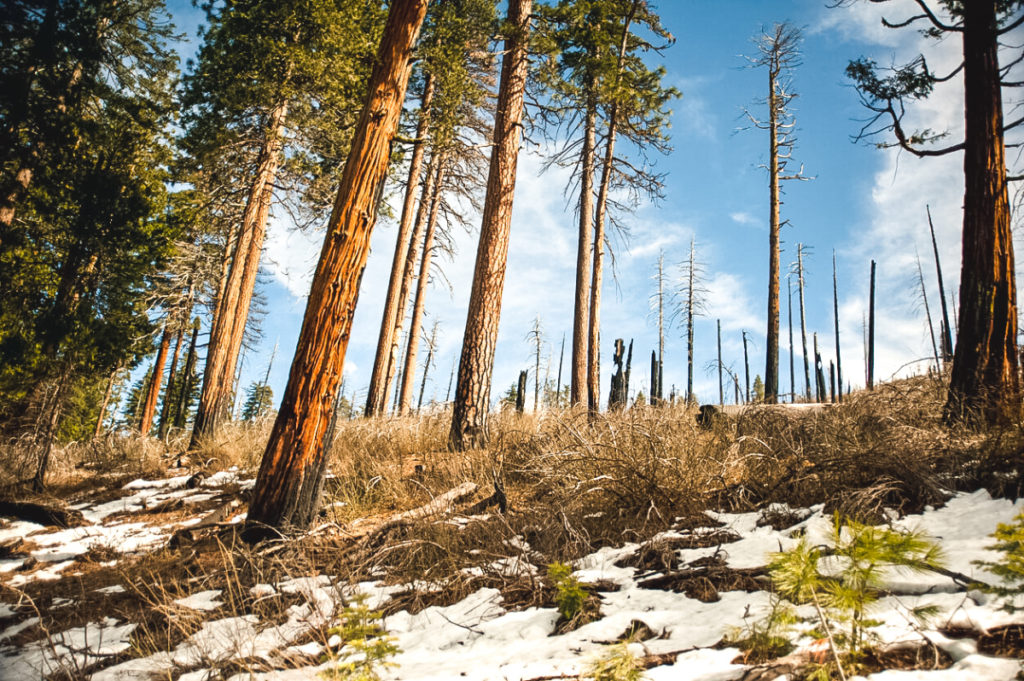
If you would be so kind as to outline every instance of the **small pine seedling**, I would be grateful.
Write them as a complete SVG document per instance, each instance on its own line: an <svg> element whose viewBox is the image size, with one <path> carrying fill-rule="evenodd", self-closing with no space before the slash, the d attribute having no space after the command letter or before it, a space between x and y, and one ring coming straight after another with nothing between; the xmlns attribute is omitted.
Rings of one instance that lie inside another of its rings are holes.
<svg viewBox="0 0 1024 681"><path fill-rule="evenodd" d="M548 576L556 589L556 606L561 616L567 621L571 621L583 613L587 593L582 588L577 578L572 576L572 567L563 563L556 562L548 565Z"/></svg>
<svg viewBox="0 0 1024 681"><path fill-rule="evenodd" d="M327 633L341 637L344 646L335 658L338 664L322 673L325 677L334 681L382 681L380 673L384 667L398 666L389 659L402 651L394 644L395 638L388 635L382 623L382 612L370 609L366 604L367 594L358 594L341 612L341 624L330 629Z"/></svg>
<svg viewBox="0 0 1024 681"><path fill-rule="evenodd" d="M888 571L893 568L925 573L942 565L942 556L939 546L918 532L901 532L887 528L864 525L851 520L845 522L836 514L830 539L832 546L812 546L804 537L789 551L773 554L769 566L773 583L780 595L796 603L814 604L821 630L807 632L818 638L829 638L834 659L811 674L827 679L832 665L840 661L856 669L875 638L870 629L880 623L867 616L879 597ZM924 622L935 610L926 606L913 611L913 616Z"/></svg>

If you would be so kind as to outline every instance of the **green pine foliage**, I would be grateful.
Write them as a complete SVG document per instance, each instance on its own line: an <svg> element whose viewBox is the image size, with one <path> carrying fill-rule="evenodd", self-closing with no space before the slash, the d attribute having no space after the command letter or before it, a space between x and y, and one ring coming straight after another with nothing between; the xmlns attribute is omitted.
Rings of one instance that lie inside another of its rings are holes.
<svg viewBox="0 0 1024 681"><path fill-rule="evenodd" d="M246 391L246 397L242 411L242 420L247 421L255 421L267 415L273 408L273 392L271 388L268 384L260 382L253 382Z"/></svg>
<svg viewBox="0 0 1024 681"><path fill-rule="evenodd" d="M769 567L774 587L779 595L796 604L811 604L818 615L809 634L818 638L827 638L834 642L836 652L845 668L856 670L867 650L877 640L870 629L880 623L870 618L871 609L881 595L886 575L893 569L926 572L942 565L943 558L939 546L919 532L901 532L889 528L864 525L851 520L844 521L837 515L834 519L829 545L813 545L804 537L790 550L772 555ZM920 607L912 613L923 622L934 613L934 608ZM814 672L826 679L836 662L832 660ZM762 630L771 630L764 624Z"/></svg>
<svg viewBox="0 0 1024 681"><path fill-rule="evenodd" d="M582 588L577 578L572 575L572 567L566 564L557 562L548 565L548 578L556 588L556 606L562 618L566 621L571 622L583 614L588 594Z"/></svg>
<svg viewBox="0 0 1024 681"><path fill-rule="evenodd" d="M84 422L77 390L111 373L117 365L134 365L147 350L145 339L151 330L147 301L153 275L173 252L174 229L164 220L171 147L167 131L172 120L176 57L167 45L174 32L160 0L126 0L117 3L87 0L74 3L8 2L0 31L0 196L16 217L9 226L0 226L0 279L6 283L0 306L0 425L19 428L40 404L39 395L55 384L64 396L66 418ZM83 428L69 423L65 432L80 432Z"/></svg>
<svg viewBox="0 0 1024 681"><path fill-rule="evenodd" d="M1024 594L1024 513L1020 513L1011 523L1000 523L992 536L997 542L987 548L1001 554L1000 560L994 562L977 560L975 564L999 576L1004 583L1000 585L979 585L982 589L1008 599ZM1003 607L1011 612L1017 609L1012 602L1006 602Z"/></svg>
<svg viewBox="0 0 1024 681"><path fill-rule="evenodd" d="M323 677L336 681L381 681L384 668L396 666L391 660L400 650L395 644L395 638L388 635L382 623L383 617L381 611L371 610L366 604L367 596L359 593L341 612L341 624L330 629L328 633L340 637L344 646L339 653L330 655L330 659L335 664L322 673Z"/></svg>

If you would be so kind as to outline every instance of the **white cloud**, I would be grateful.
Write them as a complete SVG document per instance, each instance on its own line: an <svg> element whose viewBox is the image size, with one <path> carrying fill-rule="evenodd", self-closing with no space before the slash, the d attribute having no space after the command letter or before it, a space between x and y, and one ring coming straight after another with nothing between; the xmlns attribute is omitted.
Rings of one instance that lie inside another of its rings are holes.
<svg viewBox="0 0 1024 681"><path fill-rule="evenodd" d="M739 224L749 226L761 226L761 221L749 212L742 211L738 211L729 214L730 219Z"/></svg>

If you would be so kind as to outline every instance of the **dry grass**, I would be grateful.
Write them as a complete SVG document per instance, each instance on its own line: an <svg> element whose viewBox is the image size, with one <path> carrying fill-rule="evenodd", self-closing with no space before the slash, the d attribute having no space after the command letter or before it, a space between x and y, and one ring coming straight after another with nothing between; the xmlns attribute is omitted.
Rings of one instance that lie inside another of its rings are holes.
<svg viewBox="0 0 1024 681"><path fill-rule="evenodd" d="M339 575L351 583L371 579L411 586L391 600L389 611L454 603L483 586L500 589L507 608L552 605L554 591L544 575L547 563L571 561L602 546L646 541L664 529L713 526L704 509L753 510L780 501L795 507L824 502L828 508L865 520L879 519L883 507L912 512L943 502L949 490L988 487L995 495L1020 496L1021 426L986 432L948 429L940 421L944 390L937 380L917 377L852 395L843 405L811 411L752 408L736 416L717 419L709 430L697 426L694 406L638 407L593 418L577 409L521 415L510 412L492 415L490 449L459 453L446 451L450 413L437 412L419 417L363 419L339 423L332 446L324 502L324 518L339 525L414 508L468 480L477 483L481 499L498 486L507 494L509 512L489 511L455 524L450 518L427 518L360 542L332 532L312 533L269 550L245 546L230 529L181 547L138 556L121 555L115 570L100 565L114 556L101 550L81 558L76 577L29 585L17 596L41 614L40 626L24 632L26 642L53 627L75 626L108 613L140 625L133 636L134 656L172 649L211 618L256 613L262 622L282 622L295 597L253 598L251 586L302 576ZM118 494L124 482L135 477L158 477L176 462L209 472L233 466L254 476L271 424L233 424L197 451L183 456L187 441L179 434L168 442L116 436L55 449L50 480L55 498L95 500ZM224 605L214 613L194 613L173 604L174 599L205 589L221 589ZM709 599L739 577L710 565L679 588L706 588ZM11 486L25 467L25 450L16 443L0 448L0 484ZM674 547L650 543L635 558L652 570L672 559ZM73 598L80 603L73 611L49 608L56 598ZM108 598L94 589L117 582L128 592ZM326 639L326 630L310 632L310 640ZM416 581L433 583L435 590L412 587ZM756 575L739 575L751 589ZM245 671L236 660L225 672Z"/></svg>

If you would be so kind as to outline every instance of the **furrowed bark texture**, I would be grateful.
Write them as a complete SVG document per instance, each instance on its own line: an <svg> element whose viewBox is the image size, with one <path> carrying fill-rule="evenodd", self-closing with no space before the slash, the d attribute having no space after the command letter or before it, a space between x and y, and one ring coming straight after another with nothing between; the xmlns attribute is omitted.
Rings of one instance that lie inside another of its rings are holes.
<svg viewBox="0 0 1024 681"><path fill-rule="evenodd" d="M489 173L479 243L458 375L449 443L454 450L482 447L486 441L486 423L505 272L524 103L524 93L528 62L528 41L532 0L510 0L507 24L511 32L505 43Z"/></svg>
<svg viewBox="0 0 1024 681"><path fill-rule="evenodd" d="M570 405L582 404L588 396L589 340L589 320L592 252L594 247L592 231L593 219L593 180L596 138L596 105L589 104L585 115L583 145L581 154L579 216L579 236L577 257L570 381Z"/></svg>
<svg viewBox="0 0 1024 681"><path fill-rule="evenodd" d="M280 159L287 104L282 102L268 114L266 135L258 162L256 175L249 191L243 215L241 229L234 247L234 253L214 315L203 378L203 386L192 432L191 446L196 447L202 438L214 435L221 421L230 413L233 380L256 281L276 174Z"/></svg>
<svg viewBox="0 0 1024 681"><path fill-rule="evenodd" d="M959 325L945 418L980 424L1000 424L1014 422L1019 415L1021 399L1017 352L1017 315L1014 258L1006 177L1002 103L998 54L998 29L994 2L971 1L963 4L965 105L965 151L964 162L965 190Z"/></svg>
<svg viewBox="0 0 1024 681"><path fill-rule="evenodd" d="M288 381L253 490L245 536L252 541L286 528L306 528L316 515L327 451L325 439L332 419L362 273L368 256L378 184L385 179L391 140L397 128L409 75L408 64L429 0L393 0L369 84L367 100L357 125L312 285Z"/></svg>
<svg viewBox="0 0 1024 681"><path fill-rule="evenodd" d="M153 375L146 394L140 426L140 435L145 438L152 426L156 406L162 383L164 365L165 365L171 338L171 329L165 325L162 335L160 344L153 369Z"/></svg>
<svg viewBox="0 0 1024 681"><path fill-rule="evenodd" d="M421 101L420 113L401 215L386 299L365 408L365 416L371 416L386 413L393 345L400 316L404 310L404 300L400 301L399 293L410 250L410 234L413 224L416 191L419 187L425 148L424 139L428 132L434 88L434 77L428 73Z"/></svg>

